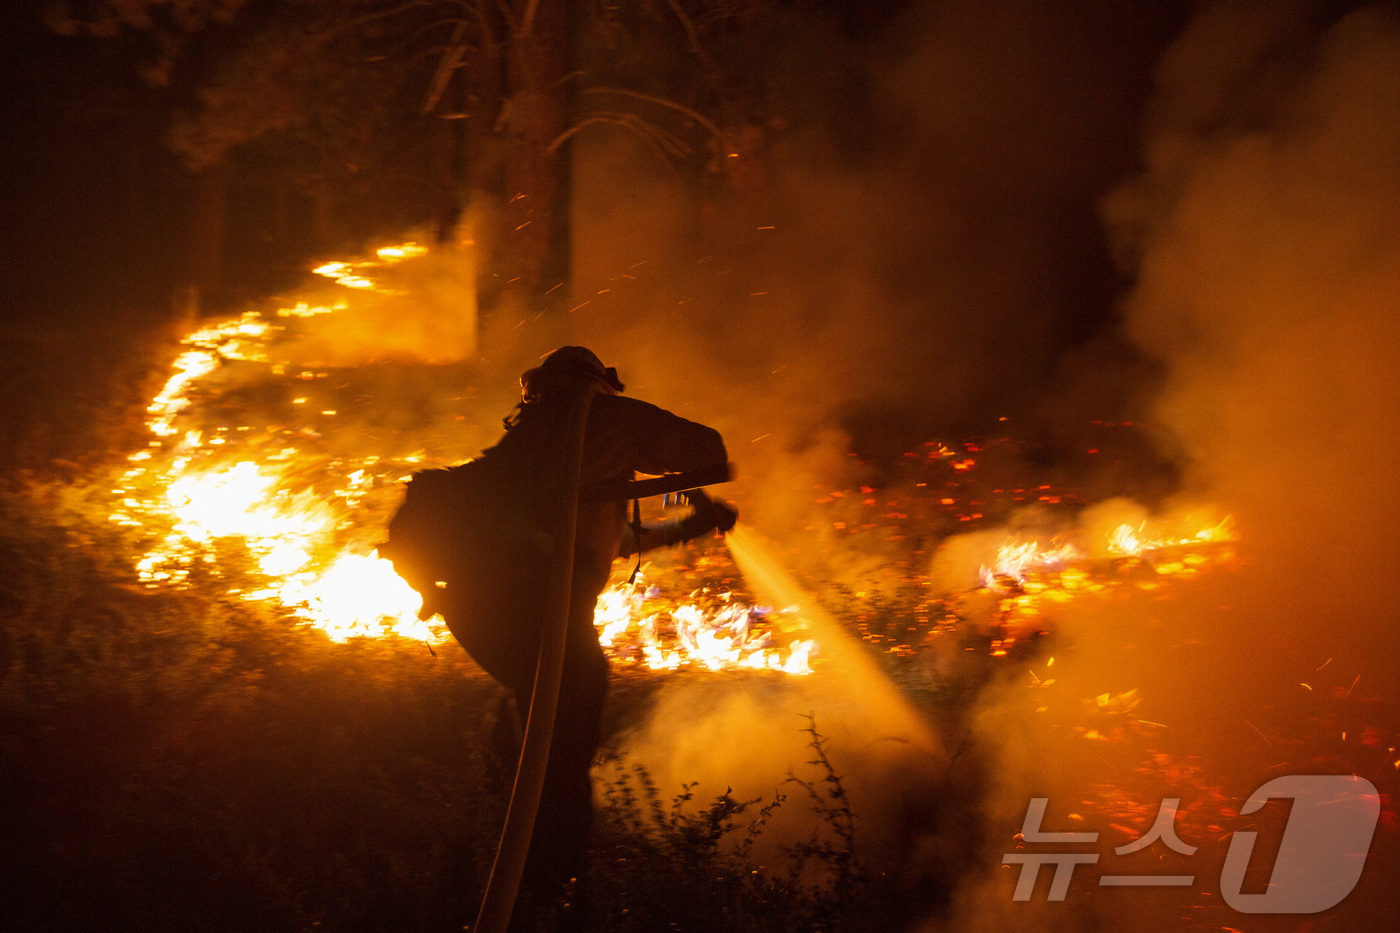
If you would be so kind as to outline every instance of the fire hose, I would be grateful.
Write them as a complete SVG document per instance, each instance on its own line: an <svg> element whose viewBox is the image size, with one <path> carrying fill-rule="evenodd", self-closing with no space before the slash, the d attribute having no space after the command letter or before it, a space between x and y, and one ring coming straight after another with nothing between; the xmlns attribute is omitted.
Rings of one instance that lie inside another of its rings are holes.
<svg viewBox="0 0 1400 933"><path fill-rule="evenodd" d="M560 534L554 550L543 602L544 627L518 767L496 857L473 929L477 933L504 933L509 923L524 870L545 779L563 669L571 591L584 434L596 387L590 386L571 399L550 461L561 465L556 492Z"/></svg>
<svg viewBox="0 0 1400 933"><path fill-rule="evenodd" d="M564 664L579 502L634 499L685 490L730 480L732 472L729 464L648 479L598 483L581 491L580 482L584 436L595 387L590 387L571 401L551 461L561 464L556 504L560 530L543 604L544 628L517 772L498 849L475 923L473 933L504 933L510 921L523 874L545 779Z"/></svg>

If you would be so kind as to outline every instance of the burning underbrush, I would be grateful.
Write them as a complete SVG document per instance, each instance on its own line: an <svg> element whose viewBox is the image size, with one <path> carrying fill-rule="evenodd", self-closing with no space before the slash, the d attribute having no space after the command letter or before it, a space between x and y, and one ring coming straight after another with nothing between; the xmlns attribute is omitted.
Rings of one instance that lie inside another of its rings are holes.
<svg viewBox="0 0 1400 933"><path fill-rule="evenodd" d="M419 598L374 550L410 472L464 460L473 440L488 440L467 367L368 358L357 365L324 365L327 326L357 330L368 306L371 319L406 296L395 284L396 267L422 260L426 250L406 244L379 250L372 261L325 263L315 271L336 283L321 303L303 301L200 326L183 335L170 374L148 407L149 445L134 454L114 485L110 520L129 532L137 581L149 587L185 587L194 575L230 577L225 593L240 600L274 604L336 640L393 635L436 644L448 638L439 618L418 619ZM597 613L602 640L617 661L653 669L759 669L803 674L820 649L786 608L753 603L721 552L704 555L677 580L651 574L651 585L619 584L604 594ZM968 590L1005 591L1023 616L1034 616L1038 599L1061 599L1109 586L1085 562L1106 556L1146 563L1159 575L1192 573L1217 557L1200 551L1230 537L1227 522L1169 532L1150 528L1144 516L1078 548L1055 540L1001 542ZM939 483L921 482L899 500L879 501L875 488L861 487L862 530L883 529L889 542L928 540L948 530L949 519L976 527L992 509L967 491L984 448L975 442L953 447L932 441L906 458L938 475ZM1044 485L1010 485L986 493L1006 503L1075 504L1074 493ZM948 606L926 599L916 613L924 621L948 617ZM840 502L833 513L848 513L847 491L837 489L817 498L817 505ZM857 530L855 522L832 520L831 531L842 538ZM1179 555L1175 562L1144 557L1170 551ZM921 569L909 575L914 585L928 585ZM396 420L389 410L417 412L406 421ZM242 568L235 582L226 567Z"/></svg>
<svg viewBox="0 0 1400 933"><path fill-rule="evenodd" d="M311 365L305 355L327 320L353 315L355 302L392 302L403 295L370 277L426 252L412 244L382 249L373 261L326 263L317 269L344 293L324 305L299 302L271 313L254 311L186 333L168 379L148 407L149 445L128 457L130 465L116 481L110 521L130 531L137 580L149 587L185 587L194 574L231 577L225 592L234 598L279 606L336 640L393 635L435 644L449 637L440 618L418 619L421 600L374 550L401 493L401 482L416 469L457 463L471 454L470 438L482 436L465 368L370 361L358 366ZM659 588L633 585L611 589L599 604L599 626L617 659L667 671L686 666L807 672L811 641L782 637L774 610L747 603L730 588L664 596ZM402 383L414 369L421 383L433 382L423 398L395 398L394 408L423 409L416 421L396 425L380 398L383 381ZM237 582L224 568L242 568Z"/></svg>
<svg viewBox="0 0 1400 933"><path fill-rule="evenodd" d="M1220 739L1171 699L1209 691L1192 680L1252 547L1226 512L1165 506L1159 489L1103 480L1137 472L1138 426L1095 423L1083 445L1049 460L1006 429L980 439L928 441L894 458L851 458L863 482L829 481L805 490L802 520L761 541L772 563L796 570L776 587L719 538L653 556L633 583L621 567L595 618L616 672L612 747L646 765L660 790L617 819L615 930L640 872L721 872L758 929L797 923L783 905L830 904L766 882L792 853L850 853L839 833L809 838L810 817L784 828L772 796L807 759L798 716L814 712L825 734L826 778L838 777L867 880L885 878L881 923L1007 906L1011 896L994 869L1015 840L1029 795L1050 793L1054 812L1124 844L1148 827L1160 797L1181 797L1180 834L1218 858L1258 774L1278 767L1394 772L1392 717L1351 674L1321 660L1284 701ZM84 834L83 821L105 820L111 838L138 844L141 866L168 865L152 852L176 837L193 865L219 864L257 897L265 915L243 918L242 928L412 915L438 924L485 873L496 805L476 751L488 744L495 690L457 650L429 652L447 637L439 619L418 620L418 598L373 550L411 472L464 460L495 438L497 407L482 400L473 366L441 360L327 354L327 332L366 303L402 300L392 275L423 257L401 248L365 264L322 268L335 282L318 298L191 328L146 414L147 441L92 493L47 488L4 513L6 576L0 594L10 746L4 765L43 807L10 824L21 849L60 878L109 874L117 857ZM934 734L924 755L891 729L893 696ZM368 901L329 907L386 855L399 882L363 887ZM715 840L766 827L775 847L750 852L763 874ZM1168 905L1241 926L1195 887ZM214 827L215 837L122 815L169 812ZM93 751L75 755L43 719L61 708L62 734L90 737ZM128 878L127 890L158 901L152 882ZM195 884L230 917L238 907ZM674 812L655 805L684 785ZM1217 745L1249 747L1238 763ZM455 896L437 871L453 864ZM343 828L371 824L371 842ZM666 864L624 864L628 852ZM741 514L757 514L736 483ZM307 865L345 865L322 878ZM89 794L70 821L62 807Z"/></svg>

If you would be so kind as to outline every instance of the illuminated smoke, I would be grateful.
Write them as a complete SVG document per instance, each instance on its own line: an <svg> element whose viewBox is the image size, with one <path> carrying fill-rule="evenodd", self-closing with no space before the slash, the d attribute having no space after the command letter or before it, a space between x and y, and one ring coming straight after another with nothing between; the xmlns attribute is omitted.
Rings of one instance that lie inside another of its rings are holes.
<svg viewBox="0 0 1400 933"><path fill-rule="evenodd" d="M1400 566L1400 498L1390 473L1400 449L1400 384L1393 372L1400 350L1400 175L1400 29L1390 8L1361 9L1328 28L1305 55L1297 50L1307 22L1285 16L1272 4L1232 4L1213 9L1198 19L1161 63L1161 94L1149 123L1147 174L1109 200L1109 214L1137 262L1139 284L1127 304L1130 333L1146 350L1166 360L1171 374L1157 412L1188 460L1190 488L1236 513L1254 565L1239 583L1229 634L1243 641L1257 640L1257 676L1289 682L1331 658L1379 689L1394 690L1392 660L1400 647L1400 606L1391 587L1357 585L1358 574L1392 580Z"/></svg>
<svg viewBox="0 0 1400 933"><path fill-rule="evenodd" d="M1150 51L1161 12L1051 1L912 3L876 37L845 35L831 20L804 12L771 55L801 80L756 73L754 82L771 82L764 105L719 121L736 143L704 184L687 188L627 133L580 133L576 146L573 335L620 369L631 392L722 430L752 498L746 519L779 539L808 516L813 483L835 488L863 481L846 456L852 446L897 454L900 443L952 436L1004 416L1044 411L1044 385L1064 354L1109 316L1111 261L1093 201L1125 168L1133 139L1124 115L1136 104L1134 82L1101 80L1102 69L1121 69ZM1103 378L1081 383L1081 413L1104 407ZM1132 377L1132 360L1119 360L1122 384Z"/></svg>
<svg viewBox="0 0 1400 933"><path fill-rule="evenodd" d="M740 800L758 797L771 801L775 792L793 793L783 782L791 774L820 781L824 775L812 771L806 716L825 738L830 756L850 794L850 803L874 838L902 835L898 807L891 804L891 788L929 786L946 766L947 758L933 729L852 635L817 605L814 599L775 560L768 546L740 527L726 535L726 541L750 588L776 606L794 607L821 654L819 668L808 678L705 681L678 679L665 684L647 721L622 740L622 754L643 762L664 792L678 792L681 784L696 782L701 800L718 795L728 786ZM792 804L784 807L766 830L765 846L807 839L815 828L799 792Z"/></svg>
<svg viewBox="0 0 1400 933"><path fill-rule="evenodd" d="M1234 516L1242 565L1237 572L1211 576L1168 598L1083 606L1056 619L1074 655L1055 666L1058 688L1087 697L1131 694L1139 715L1163 724L1149 747L1192 748L1241 791L1261 782L1253 754L1271 764L1283 758L1264 733L1297 734L1314 695L1395 697L1400 611L1391 581L1400 569L1400 495L1389 473L1399 451L1400 382L1392 374L1400 349L1400 174L1400 27L1390 6L1365 9L1320 26L1308 4L1219 3L1206 5L1159 62L1157 96L1146 118L1145 171L1105 199L1105 213L1136 285L1124 304L1128 333L1144 351L1162 361L1166 378L1153 417L1184 466L1183 501L1209 502ZM1150 768L1130 778L1089 757L1071 761L1038 719L1022 688L1008 686L983 702L977 732L991 751L986 814L1004 852L1031 795L1045 794L1070 806L1091 796L1095 773L1122 790L1164 779ZM964 886L951 923L930 923L927 930L1181 928L1179 909L1158 910L1152 898L1074 905L1011 905L1003 869ZM1119 502L1106 514L1080 517L1100 529L1127 526L1114 543L1120 550L1142 544L1136 528L1149 514ZM1343 925L1375 918L1353 913Z"/></svg>

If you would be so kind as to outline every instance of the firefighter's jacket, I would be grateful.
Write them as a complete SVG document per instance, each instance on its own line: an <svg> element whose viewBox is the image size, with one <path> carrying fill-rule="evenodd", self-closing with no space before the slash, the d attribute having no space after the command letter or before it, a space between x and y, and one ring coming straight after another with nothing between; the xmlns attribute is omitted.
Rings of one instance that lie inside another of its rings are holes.
<svg viewBox="0 0 1400 933"><path fill-rule="evenodd" d="M728 461L726 451L719 432L643 401L629 397L600 394L593 398L585 433L580 482L581 488L600 482L632 479L636 473L659 474L708 468ZM634 542L623 543L627 528L627 505L626 501L581 502L578 509L572 589L577 594L591 593L595 597L606 585L614 558L636 550ZM542 406L526 405L515 427L483 455L488 458L500 457L523 466L549 448L549 434L560 429L556 412ZM679 540L708 529L691 520L679 527L643 533L642 549Z"/></svg>

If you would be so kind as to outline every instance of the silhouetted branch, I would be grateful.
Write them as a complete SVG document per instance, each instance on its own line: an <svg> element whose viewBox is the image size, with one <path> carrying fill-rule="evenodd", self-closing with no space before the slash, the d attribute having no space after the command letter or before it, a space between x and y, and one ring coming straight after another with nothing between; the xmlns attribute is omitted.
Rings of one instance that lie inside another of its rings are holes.
<svg viewBox="0 0 1400 933"><path fill-rule="evenodd" d="M712 65L712 61L701 46L698 34L693 22L680 5L678 0L667 0L668 5L686 32L689 46L693 54L702 61Z"/></svg>
<svg viewBox="0 0 1400 933"><path fill-rule="evenodd" d="M528 35L532 29L534 16L538 7L539 0L528 0L527 6L522 17L516 34L523 37Z"/></svg>
<svg viewBox="0 0 1400 933"><path fill-rule="evenodd" d="M452 75L459 65L466 50L466 45L462 40L468 24L465 20L459 20L456 25L448 46L444 51L432 78L422 111L425 114L431 113L436 107L447 87Z"/></svg>
<svg viewBox="0 0 1400 933"><path fill-rule="evenodd" d="M672 134L647 122L636 115L630 113L605 112L593 114L566 130L553 140L546 149L546 154L554 154L562 144L585 127L597 123L604 123L620 126L631 131L639 137L676 176L680 177L671 160L689 155L692 150Z"/></svg>
<svg viewBox="0 0 1400 933"><path fill-rule="evenodd" d="M719 141L724 142L724 134L714 123L693 109L671 100L623 88L613 87L586 88L583 93L596 94L608 94L629 97L650 102L677 111L695 121L705 128Z"/></svg>

